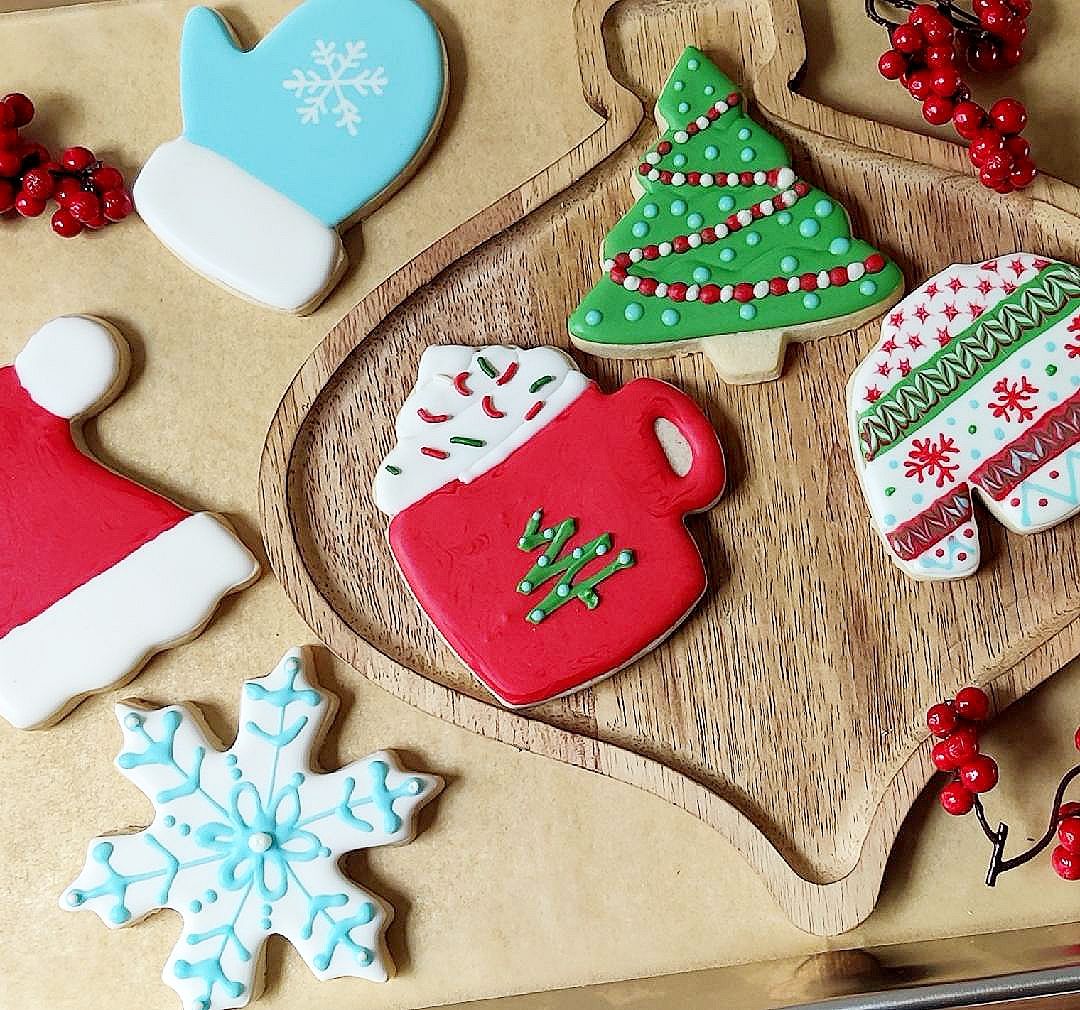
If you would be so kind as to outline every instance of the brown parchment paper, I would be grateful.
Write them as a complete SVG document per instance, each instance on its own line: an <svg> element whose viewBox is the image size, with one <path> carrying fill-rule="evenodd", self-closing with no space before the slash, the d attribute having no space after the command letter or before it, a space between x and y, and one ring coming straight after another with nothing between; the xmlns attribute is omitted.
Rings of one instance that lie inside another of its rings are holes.
<svg viewBox="0 0 1080 1010"><path fill-rule="evenodd" d="M285 943L272 940L263 1008L398 1010L845 947L1068 921L1076 917L1076 891L1056 881L1044 860L1003 878L995 892L981 886L986 853L971 824L947 822L928 795L916 806L895 849L878 911L855 933L829 941L807 937L788 924L750 870L723 839L694 818L632 788L448 727L389 696L319 649L318 677L343 703L321 762L332 768L382 746L398 748L414 766L442 773L449 782L413 844L348 860L354 879L392 901L398 913L388 937L400 976L385 987L348 980L319 984ZM440 235L563 154L596 125L580 96L571 22L572 0L428 0L450 52L452 95L440 142L416 178L346 241L353 268L319 312L303 320L279 316L246 304L197 277L169 254L136 219L67 243L51 235L46 221L0 221L0 360L9 361L36 326L61 312L94 312L117 322L134 348L134 368L125 394L86 430L100 459L189 505L222 511L257 550L256 469L265 431L285 384L335 321L371 287ZM273 579L267 574L255 587L230 600L201 639L154 659L132 686L90 700L52 730L27 735L0 724L0 1008L175 1008L178 1000L158 976L178 932L178 919L164 912L133 928L109 932L94 915L61 913L56 898L80 867L92 835L147 823L151 806L111 765L120 739L110 705L121 697L198 702L218 735L233 738L241 680L267 672L290 644L314 641ZM84 142L132 174L157 144L179 132L175 53L186 2L94 5L0 17L0 90L28 91L42 110L31 131L49 145ZM1072 761L1080 667L1064 672L998 723L985 745L1003 764L1005 782L990 802L1021 836L1042 821L1049 787ZM917 109L873 72L881 38L863 25L857 0L805 4L812 59L806 91L851 110L913 125ZM1075 50L1074 0L1041 0L1032 33L1039 38L1035 60L1018 76L1036 114L1030 132L1044 162L1077 182L1075 87L1053 73ZM285 13L293 0L262 0L222 8L246 43L253 43Z"/></svg>

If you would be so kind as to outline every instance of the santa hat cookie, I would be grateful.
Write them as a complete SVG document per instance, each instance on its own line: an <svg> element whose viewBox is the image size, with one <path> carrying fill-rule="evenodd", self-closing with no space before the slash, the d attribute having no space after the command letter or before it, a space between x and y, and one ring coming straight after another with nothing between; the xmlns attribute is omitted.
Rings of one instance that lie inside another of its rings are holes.
<svg viewBox="0 0 1080 1010"><path fill-rule="evenodd" d="M973 265L950 266L901 302L883 323L881 340L853 376L848 389L849 418L856 465L873 519L895 563L910 576L922 579L960 578L974 573L980 565L979 537L972 502L974 492L993 517L1017 533L1032 533L1054 526L1080 511L1080 268L1022 252Z"/></svg>
<svg viewBox="0 0 1080 1010"><path fill-rule="evenodd" d="M301 313L312 310L342 274L346 261L338 230L376 206L406 180L427 152L444 111L447 78L443 43L436 25L414 0L306 0L249 53L240 49L228 26L215 11L202 7L190 10L184 26L180 64L184 134L156 149L134 185L134 198L141 216L167 247L201 274L250 300L278 310Z"/></svg>
<svg viewBox="0 0 1080 1010"><path fill-rule="evenodd" d="M117 333L97 319L75 316L53 319L34 335L12 365L0 368L0 636L0 715L19 729L55 722L84 697L130 677L153 652L198 634L222 596L251 582L259 574L255 559L221 520L207 513L195 514L103 467L82 449L76 421L99 408L121 388L127 372L128 349Z"/></svg>

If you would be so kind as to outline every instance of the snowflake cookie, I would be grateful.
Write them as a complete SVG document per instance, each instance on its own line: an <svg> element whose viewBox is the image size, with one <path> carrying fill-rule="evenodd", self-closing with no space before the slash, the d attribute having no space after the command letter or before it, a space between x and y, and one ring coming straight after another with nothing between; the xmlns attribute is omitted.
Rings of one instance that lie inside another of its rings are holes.
<svg viewBox="0 0 1080 1010"><path fill-rule="evenodd" d="M322 774L312 768L313 751L336 702L308 679L305 649L292 649L270 675L244 683L237 741L225 752L214 747L197 715L181 705L152 710L124 703L115 709L125 737L116 766L154 802L154 823L140 831L97 838L90 843L85 868L60 899L62 909L92 908L110 928L130 925L159 908L172 908L183 917L183 932L162 973L190 1010L224 1010L246 1006L259 990L263 944L271 933L286 936L320 980L349 976L384 982L393 971L382 940L394 911L380 899L344 879L336 863L351 850L408 842L415 836L417 809L436 796L444 784L439 777L403 771L392 752L379 751L334 773Z"/></svg>
<svg viewBox="0 0 1080 1010"><path fill-rule="evenodd" d="M1080 511L1080 268L1022 252L977 264L948 267L899 304L883 323L881 341L855 373L848 388L849 418L856 464L873 519L898 567L921 579L959 578L974 573L980 564L980 547L972 499L975 491L989 512L1011 530L1025 534L1049 528Z"/></svg>
<svg viewBox="0 0 1080 1010"><path fill-rule="evenodd" d="M158 147L134 183L134 199L141 216L166 247L204 276L249 300L282 311L301 313L312 311L344 271L346 258L339 233L391 195L414 172L430 147L445 107L448 69L441 35L433 20L415 0L305 0L250 51L244 52L220 15L206 6L192 9L185 20L180 57L180 91L184 134Z"/></svg>

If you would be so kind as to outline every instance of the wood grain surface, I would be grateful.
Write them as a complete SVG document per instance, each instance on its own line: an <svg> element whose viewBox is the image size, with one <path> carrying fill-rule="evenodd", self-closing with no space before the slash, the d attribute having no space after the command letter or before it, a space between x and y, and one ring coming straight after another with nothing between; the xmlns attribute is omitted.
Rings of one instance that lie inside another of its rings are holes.
<svg viewBox="0 0 1080 1010"><path fill-rule="evenodd" d="M690 525L705 555L711 590L689 622L662 647L603 685L520 715L498 709L457 662L412 599L393 564L369 489L375 466L393 442L393 417L412 384L420 353L431 342L568 345L564 320L597 275L599 241L632 201L627 180L656 129L644 114L685 44L698 44L753 97L753 111L791 146L798 169L850 210L855 230L895 257L912 285L944 266L1023 248L1068 260L1080 259L1080 197L1065 183L1043 179L1029 196L998 198L971 179L958 148L839 114L801 98L789 88L805 58L795 1L582 0L575 12L584 98L605 124L564 158L426 251L352 310L307 360L275 415L262 460L262 519L271 563L303 617L335 652L398 696L463 727L641 786L679 805L724 833L757 869L791 919L807 931L833 933L852 927L872 911L891 842L929 770L922 714L928 703L970 681L992 684L999 708L1027 691L1080 652L1077 523L1025 539L985 523L983 569L966 583L918 585L893 568L871 528L848 455L843 396L846 378L876 337L876 325L789 350L784 375L773 385L724 387L699 357L647 364L577 358L606 389L645 373L677 383L707 409L728 451L732 488L719 506Z"/></svg>

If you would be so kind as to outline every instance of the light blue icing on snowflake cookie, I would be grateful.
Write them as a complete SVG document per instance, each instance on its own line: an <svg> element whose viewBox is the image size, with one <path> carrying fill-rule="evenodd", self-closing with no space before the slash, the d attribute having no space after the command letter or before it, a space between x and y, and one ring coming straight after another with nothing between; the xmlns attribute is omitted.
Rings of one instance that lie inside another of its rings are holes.
<svg viewBox="0 0 1080 1010"><path fill-rule="evenodd" d="M225 753L209 743L198 720L182 706L148 711L124 705L116 706L125 741L116 766L154 802L154 823L140 832L93 839L83 871L60 900L61 908L92 908L110 928L129 924L160 908L173 908L183 916L183 932L162 974L191 1010L225 1010L246 1005L257 990L261 947L271 931L288 937L319 979L353 976L383 982L393 970L383 948L383 932L392 912L382 901L343 877L336 862L347 851L408 841L414 836L416 811L443 788L439 777L403 771L392 752L378 752L330 775L313 771L312 753L331 702L305 675L305 652L293 649L269 676L244 684L237 742Z"/></svg>
<svg viewBox="0 0 1080 1010"><path fill-rule="evenodd" d="M441 36L433 21L414 0L306 0L250 51L243 51L220 15L205 6L191 9L184 24L180 64L184 135L155 151L135 186L136 204L154 232L194 268L255 301L293 311L303 310L296 298L312 298L311 285L321 276L324 289L339 268L340 246L327 234L400 182L426 146L441 117L446 89L446 60ZM222 233L238 229L249 237L246 245ZM289 279L297 271L304 271L304 285Z"/></svg>

